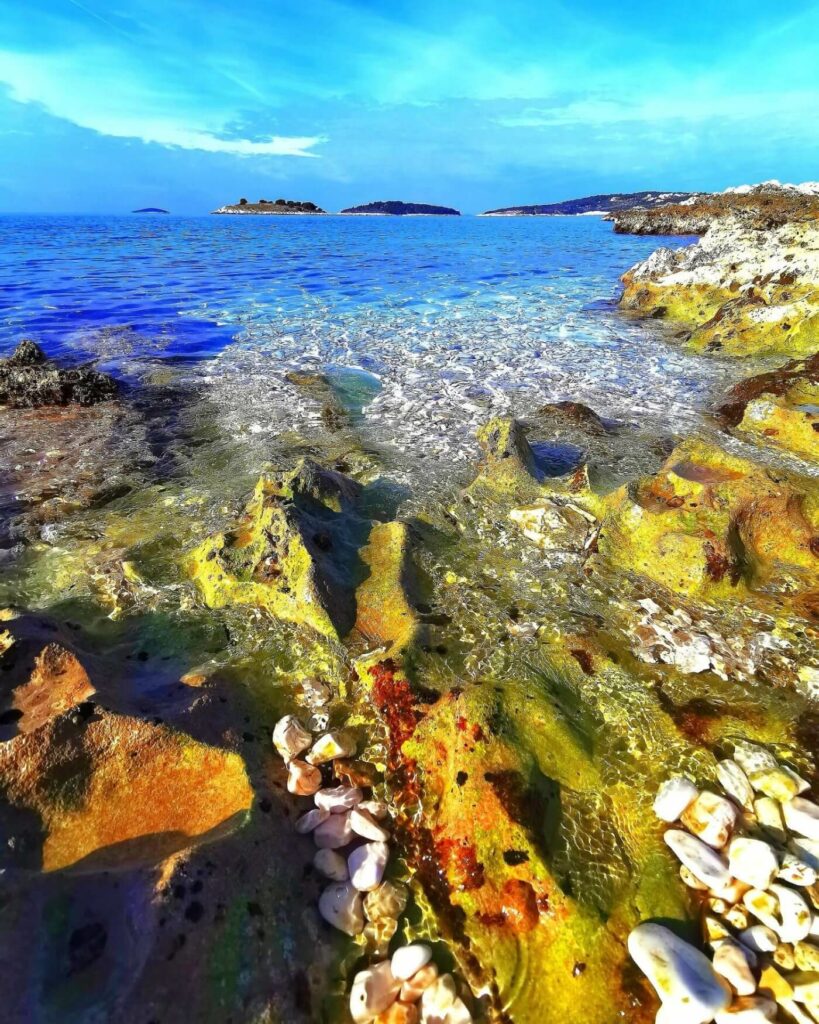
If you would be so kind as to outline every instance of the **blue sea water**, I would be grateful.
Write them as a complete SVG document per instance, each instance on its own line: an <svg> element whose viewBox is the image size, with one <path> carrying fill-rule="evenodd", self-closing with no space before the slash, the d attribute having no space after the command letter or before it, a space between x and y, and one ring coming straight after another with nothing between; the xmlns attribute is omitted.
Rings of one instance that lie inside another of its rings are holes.
<svg viewBox="0 0 819 1024"><path fill-rule="evenodd" d="M38 339L50 355L74 360L96 358L100 367L130 380L158 362L173 363L216 401L225 429L241 436L315 424L316 411L305 408L285 375L292 368L320 369L347 383L358 373L365 385L357 391L363 430L377 441L448 458L469 457L475 426L493 412L519 412L550 399L587 401L605 415L685 425L716 389L720 376L713 363L683 354L660 324L629 321L616 308L620 273L662 244L682 245L691 240L620 236L599 218L187 217L136 215L116 217L74 216L0 217L0 350L7 352L24 335Z"/></svg>

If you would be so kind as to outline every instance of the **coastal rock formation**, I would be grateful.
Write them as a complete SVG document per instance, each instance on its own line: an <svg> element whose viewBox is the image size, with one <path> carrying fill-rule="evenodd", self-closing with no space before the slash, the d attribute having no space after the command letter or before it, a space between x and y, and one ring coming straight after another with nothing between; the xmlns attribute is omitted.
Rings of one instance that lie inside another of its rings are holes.
<svg viewBox="0 0 819 1024"><path fill-rule="evenodd" d="M751 437L761 443L778 447L807 459L819 461L819 352L806 359L792 361L776 370L756 375L739 382L732 388L716 411L717 417L725 427Z"/></svg>
<svg viewBox="0 0 819 1024"><path fill-rule="evenodd" d="M620 307L644 316L661 317L682 328L687 348L729 356L764 355L809 356L816 350L819 339L819 220L790 220L762 231L738 216L716 222L697 244L677 250L662 248L630 269L622 278L624 286Z"/></svg>
<svg viewBox="0 0 819 1024"><path fill-rule="evenodd" d="M673 198L668 202L651 205L639 201L630 208L621 208L605 218L614 222L614 233L670 235L702 235L715 223L733 217L739 217L748 227L765 230L796 221L815 221L819 216L819 184L783 185L774 180L756 185L731 188L721 193L694 193L680 199Z"/></svg>
<svg viewBox="0 0 819 1024"><path fill-rule="evenodd" d="M261 214L279 215L294 214L322 214L326 212L313 202L281 199L273 201L261 199L256 203L249 202L245 199L241 199L238 203L224 205L211 212L215 214L238 214L242 215Z"/></svg>
<svg viewBox="0 0 819 1024"><path fill-rule="evenodd" d="M347 214L392 215L449 215L460 216L459 211L453 208L428 204L397 201L376 201L369 203L344 209L340 213Z"/></svg>
<svg viewBox="0 0 819 1024"><path fill-rule="evenodd" d="M44 406L62 406L73 403L87 406L110 400L118 394L118 385L110 376L86 367L65 369L54 366L35 342L28 339L21 342L10 357L0 361L0 404L17 408L34 408Z"/></svg>
<svg viewBox="0 0 819 1024"><path fill-rule="evenodd" d="M623 194L601 194L554 203L514 206L486 211L482 216L568 216L609 214L637 207L651 209L656 206L686 201L700 194L687 192L665 192L657 190Z"/></svg>

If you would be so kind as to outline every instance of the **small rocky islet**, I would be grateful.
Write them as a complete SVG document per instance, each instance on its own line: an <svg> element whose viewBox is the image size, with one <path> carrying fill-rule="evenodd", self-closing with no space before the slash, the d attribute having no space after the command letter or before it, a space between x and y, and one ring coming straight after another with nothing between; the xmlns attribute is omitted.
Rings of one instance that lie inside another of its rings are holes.
<svg viewBox="0 0 819 1024"><path fill-rule="evenodd" d="M0 820L4 900L0 968L10 1019L81 1019L103 1005L125 1021L257 1020L457 1024L468 1021L717 1023L819 1020L819 811L815 757L819 723L819 535L816 224L810 215L762 224L737 211L715 217L701 241L680 251L661 250L624 274L623 314L658 320L667 341L740 366L701 436L659 438L568 401L489 420L478 434L481 455L468 480L420 502L410 518L396 518L384 494L384 469L318 373L291 374L305 401L321 407L321 431L296 443L290 463L255 467L253 488L242 473L206 476L207 450L181 474L152 475L138 456L123 469L123 487L67 486L89 472L80 453L67 453L50 482L42 465L18 468L0 626ZM51 438L94 425L94 440L140 436L134 396L91 368L62 370L26 342L0 369L3 415Z"/></svg>

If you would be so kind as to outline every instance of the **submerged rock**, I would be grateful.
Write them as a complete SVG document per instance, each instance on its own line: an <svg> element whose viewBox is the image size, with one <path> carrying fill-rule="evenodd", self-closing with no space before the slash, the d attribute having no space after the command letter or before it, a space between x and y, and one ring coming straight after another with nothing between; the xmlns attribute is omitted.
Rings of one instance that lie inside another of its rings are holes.
<svg viewBox="0 0 819 1024"><path fill-rule="evenodd" d="M107 375L86 367L63 369L51 364L41 349L32 340L23 340L9 359L0 360L0 404L20 408L34 408L44 406L62 406L73 403L87 406L114 399L120 390L115 380Z"/></svg>

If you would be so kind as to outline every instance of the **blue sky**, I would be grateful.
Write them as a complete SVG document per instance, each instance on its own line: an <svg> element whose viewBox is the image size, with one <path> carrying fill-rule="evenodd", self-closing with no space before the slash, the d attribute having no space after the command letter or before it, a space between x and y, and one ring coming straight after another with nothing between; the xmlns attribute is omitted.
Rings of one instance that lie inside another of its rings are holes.
<svg viewBox="0 0 819 1024"><path fill-rule="evenodd" d="M791 181L819 178L819 3L695 0L683 6L637 0L495 0L398 0L392 3L303 0L7 0L0 4L0 211L118 212L149 204L197 214L240 196L314 200L329 210L382 197L444 203L472 212L498 206L644 188L715 188L773 177Z"/></svg>

